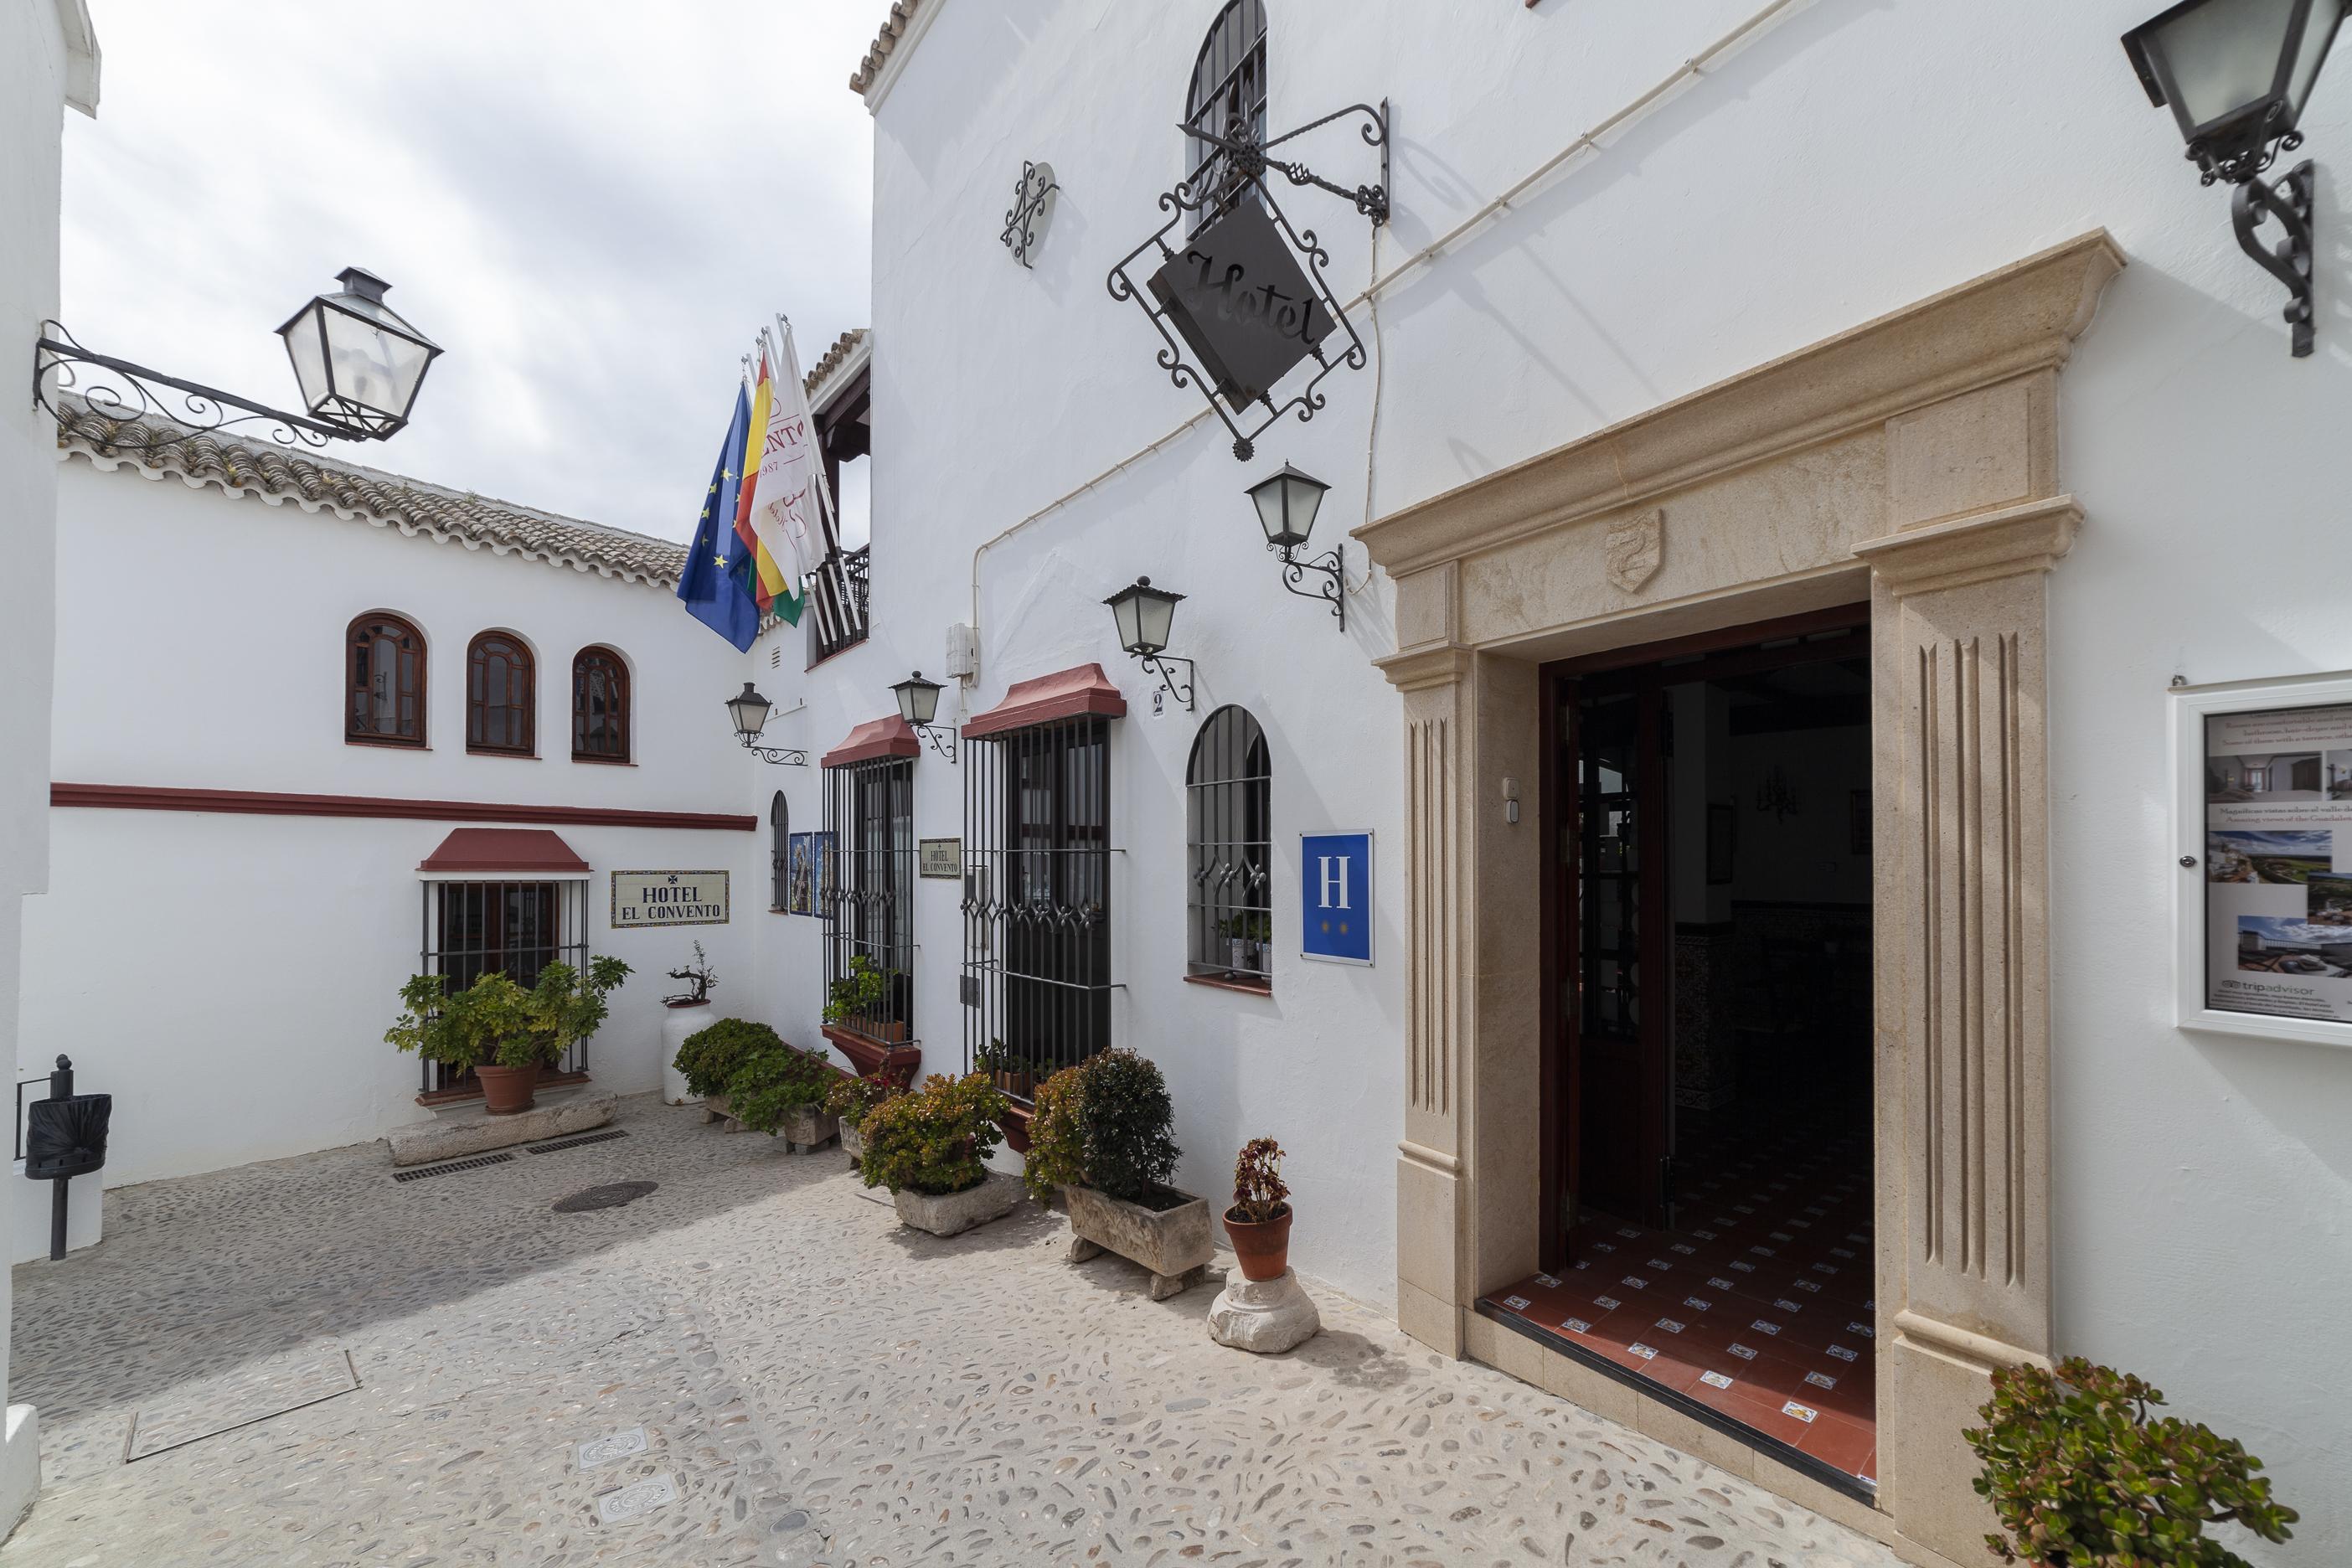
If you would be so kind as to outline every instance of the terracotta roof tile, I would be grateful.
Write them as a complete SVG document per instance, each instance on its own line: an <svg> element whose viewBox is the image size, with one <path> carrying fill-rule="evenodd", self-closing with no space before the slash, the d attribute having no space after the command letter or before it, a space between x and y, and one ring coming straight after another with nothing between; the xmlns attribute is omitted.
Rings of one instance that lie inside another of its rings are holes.
<svg viewBox="0 0 2352 1568"><path fill-rule="evenodd" d="M887 58L898 46L916 11L927 0L894 0L877 37L849 80L851 89L862 95L866 93L880 71Z"/></svg>
<svg viewBox="0 0 2352 1568"><path fill-rule="evenodd" d="M866 336L867 329L860 328L843 332L803 376L804 395L814 405L819 389L835 370L846 361Z"/></svg>
<svg viewBox="0 0 2352 1568"><path fill-rule="evenodd" d="M152 432L178 428L163 420L116 418L79 403L68 402L68 421L59 428L58 447L106 470L129 465L149 479L176 476L194 488L215 483L229 495L254 495L277 505L290 500L303 508L415 534L660 586L675 585L685 563L685 545L456 490L361 467L321 459L268 441L192 432L149 451L123 451L117 444L128 435L143 443Z"/></svg>

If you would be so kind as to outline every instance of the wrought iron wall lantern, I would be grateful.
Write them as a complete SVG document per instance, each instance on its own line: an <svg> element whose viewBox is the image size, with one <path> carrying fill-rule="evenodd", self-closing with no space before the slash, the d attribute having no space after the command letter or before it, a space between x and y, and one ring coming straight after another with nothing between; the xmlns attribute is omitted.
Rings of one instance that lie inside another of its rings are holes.
<svg viewBox="0 0 2352 1568"><path fill-rule="evenodd" d="M278 329L287 346L305 413L297 415L86 349L57 321L47 321L36 346L34 400L67 428L73 413L58 395L72 392L94 413L121 422L168 421L170 427L149 432L144 440L110 439L118 451L146 451L201 434L259 420L279 446L321 448L329 439L386 440L406 426L426 370L441 350L383 301L389 284L359 268L346 268L339 276L340 292L315 297Z"/></svg>
<svg viewBox="0 0 2352 1568"><path fill-rule="evenodd" d="M1139 659L1141 669L1157 677L1166 693L1189 711L1194 710L1194 662L1191 658L1166 655L1175 605L1186 596L1152 586L1149 576L1139 576L1134 584L1103 601L1112 612L1122 650ZM1185 675L1180 686L1169 666L1182 664ZM1155 710L1159 709L1160 693L1154 691Z"/></svg>
<svg viewBox="0 0 2352 1568"><path fill-rule="evenodd" d="M1177 386L1198 386L1232 437L1237 459L1252 458L1256 437L1289 414L1306 423L1328 403L1320 383L1339 368L1361 369L1369 363L1369 352L1324 279L1330 258L1312 229L1296 229L1274 197L1269 173L1346 197L1377 226L1389 217L1389 107L1385 99L1378 109L1359 103L1261 142L1242 124L1215 134L1188 121L1180 128L1225 154L1158 198L1167 221L1112 268L1106 282L1114 300L1135 300L1164 340L1157 362ZM1381 183L1348 188L1315 174L1305 163L1270 158L1270 150L1325 125L1360 113L1361 140L1381 153ZM1318 368L1288 399L1276 403L1273 389L1293 368L1311 357ZM1206 214L1206 225L1187 237L1176 232L1194 216ZM1134 269L1148 258L1155 262L1148 275Z"/></svg>
<svg viewBox="0 0 2352 1568"><path fill-rule="evenodd" d="M2281 153L2302 146L2299 118L2347 9L2347 0L2184 0L2123 36L2122 42L2153 104L2170 107L2204 184L2223 181L2235 186L2231 211L2238 241L2247 255L2287 287L2291 298L2283 314L2292 329L2292 353L2308 357L2315 346L2312 232L2315 164L2307 159L2273 182L2260 178ZM2272 245L2258 231L2274 216L2285 237Z"/></svg>
<svg viewBox="0 0 2352 1568"><path fill-rule="evenodd" d="M956 744L951 730L944 734L934 727L940 685L925 679L918 669L908 679L892 685L900 717L929 743L935 752L951 763L957 759Z"/></svg>
<svg viewBox="0 0 2352 1568"><path fill-rule="evenodd" d="M1328 601L1343 634L1345 630L1345 577L1344 543L1318 558L1302 561L1296 554L1307 542L1324 495L1330 487L1286 463L1281 469L1253 486L1247 492L1256 508L1268 548L1280 553L1285 588L1300 596ZM1299 586L1307 572L1322 573L1328 581L1312 592Z"/></svg>
<svg viewBox="0 0 2352 1568"><path fill-rule="evenodd" d="M771 764L810 766L806 749L767 747L757 743L769 720L772 705L747 680L741 693L725 702L741 746Z"/></svg>
<svg viewBox="0 0 2352 1568"><path fill-rule="evenodd" d="M1013 194L1013 205L1007 211L1001 240L1024 268L1034 266L1031 256L1043 242L1051 225L1058 185L1050 163L1025 161Z"/></svg>

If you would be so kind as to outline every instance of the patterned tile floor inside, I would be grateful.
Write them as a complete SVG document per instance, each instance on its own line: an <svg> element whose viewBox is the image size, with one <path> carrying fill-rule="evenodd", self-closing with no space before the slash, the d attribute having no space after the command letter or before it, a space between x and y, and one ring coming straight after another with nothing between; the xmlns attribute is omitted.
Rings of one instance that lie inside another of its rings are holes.
<svg viewBox="0 0 2352 1568"><path fill-rule="evenodd" d="M649 1098L624 1101L625 1139L400 1185L379 1146L365 1145L110 1193L106 1242L61 1262L16 1268L11 1395L39 1406L47 1487L0 1556L0 1568L446 1568L450 1566L1179 1563L1192 1557L1236 1568L1342 1563L1687 1564L1687 1568L1893 1568L1889 1550L1694 1459L1484 1367L1442 1358L1401 1335L1386 1315L1318 1287L1326 1331L1286 1357L1262 1360L1213 1344L1202 1326L1216 1281L1155 1304L1142 1271L1115 1258L1068 1265L1065 1221L1035 1205L948 1241L906 1231L830 1151L795 1156L759 1134L727 1135ZM552 1204L592 1184L635 1180L659 1185L625 1207L559 1215ZM124 1461L135 1415L173 1446ZM316 1400L222 1432L212 1427L304 1397Z"/></svg>
<svg viewBox="0 0 2352 1568"><path fill-rule="evenodd" d="M1826 1132L1817 1127L1738 1141L1685 1186L1673 1230L1654 1230L1596 1215L1570 1235L1568 1268L1560 1276L1537 1275L1486 1300L1489 1310L1542 1330L1547 1342L1642 1379L1868 1486L1876 1483L1872 1219L1867 1134Z"/></svg>

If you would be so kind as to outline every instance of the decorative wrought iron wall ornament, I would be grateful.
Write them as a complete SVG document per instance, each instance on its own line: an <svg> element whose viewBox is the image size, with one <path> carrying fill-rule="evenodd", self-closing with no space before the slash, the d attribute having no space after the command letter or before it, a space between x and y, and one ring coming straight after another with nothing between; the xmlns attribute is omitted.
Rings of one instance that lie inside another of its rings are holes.
<svg viewBox="0 0 2352 1568"><path fill-rule="evenodd" d="M2293 356L2307 357L2315 349L2312 240L2314 164L2306 160L2274 183L2260 178L2282 152L2293 152L2305 142L2297 122L2347 11L2346 0L2294 0L2250 6L2241 0L2183 0L2123 36L2123 45L2153 105L2172 108L2189 160L2199 164L2203 185L2223 181L2233 185L2232 224L2242 251L2287 287L2291 298L2283 313L2291 329ZM2273 247L2256 231L2275 216L2285 236Z"/></svg>
<svg viewBox="0 0 2352 1568"><path fill-rule="evenodd" d="M346 268L339 278L342 290L315 297L278 330L284 338L308 414L297 415L86 349L56 320L45 321L36 345L33 400L69 432L77 412L62 397L68 392L104 419L138 424L144 438L125 440L119 429L106 444L115 451L147 452L201 435L259 421L278 446L322 448L329 439L385 440L405 426L425 373L441 350L382 301L389 285L361 268Z"/></svg>
<svg viewBox="0 0 2352 1568"><path fill-rule="evenodd" d="M1347 197L1377 226L1389 218L1388 103L1354 105L1261 143L1242 128L1216 136L1185 123L1185 132L1224 150L1229 157L1158 197L1167 221L1112 268L1106 282L1114 300L1137 301L1164 340L1157 361L1176 386L1197 385L1232 436L1237 459L1254 457L1255 438L1288 414L1307 422L1328 404L1319 384L1339 367L1360 369L1369 364L1369 352L1324 279L1330 258L1312 229L1296 229L1276 202L1266 178L1268 171ZM1359 133L1381 154L1381 182L1349 190L1317 175L1302 163L1269 160L1266 151L1307 132L1358 112L1368 118ZM1299 361L1312 357L1319 369L1291 398L1276 404L1272 388ZM1220 215L1177 247L1169 238L1192 215L1211 209ZM1158 265L1147 278L1129 272L1138 260L1157 254ZM1327 352L1325 341L1344 332L1345 349ZM1253 405L1263 405L1265 415L1244 427Z"/></svg>
<svg viewBox="0 0 2352 1568"><path fill-rule="evenodd" d="M1045 238L1053 218L1054 198L1059 188L1050 163L1024 161L1023 171L1013 191L1013 206L1007 211L1001 240L1025 268L1034 266L1031 256Z"/></svg>
<svg viewBox="0 0 2352 1568"><path fill-rule="evenodd" d="M809 767L808 752L803 748L781 748L762 746L756 743L769 719L772 704L747 680L742 692L726 701L740 745L768 763Z"/></svg>

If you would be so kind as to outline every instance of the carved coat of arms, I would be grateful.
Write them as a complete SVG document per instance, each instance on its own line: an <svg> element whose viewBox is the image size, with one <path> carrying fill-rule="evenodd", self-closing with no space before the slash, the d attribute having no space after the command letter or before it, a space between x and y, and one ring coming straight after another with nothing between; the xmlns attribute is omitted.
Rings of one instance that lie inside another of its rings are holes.
<svg viewBox="0 0 2352 1568"><path fill-rule="evenodd" d="M1610 582L1622 592L1634 593L1658 572L1663 559L1663 510L1654 510L1612 524L1605 540L1605 556Z"/></svg>

